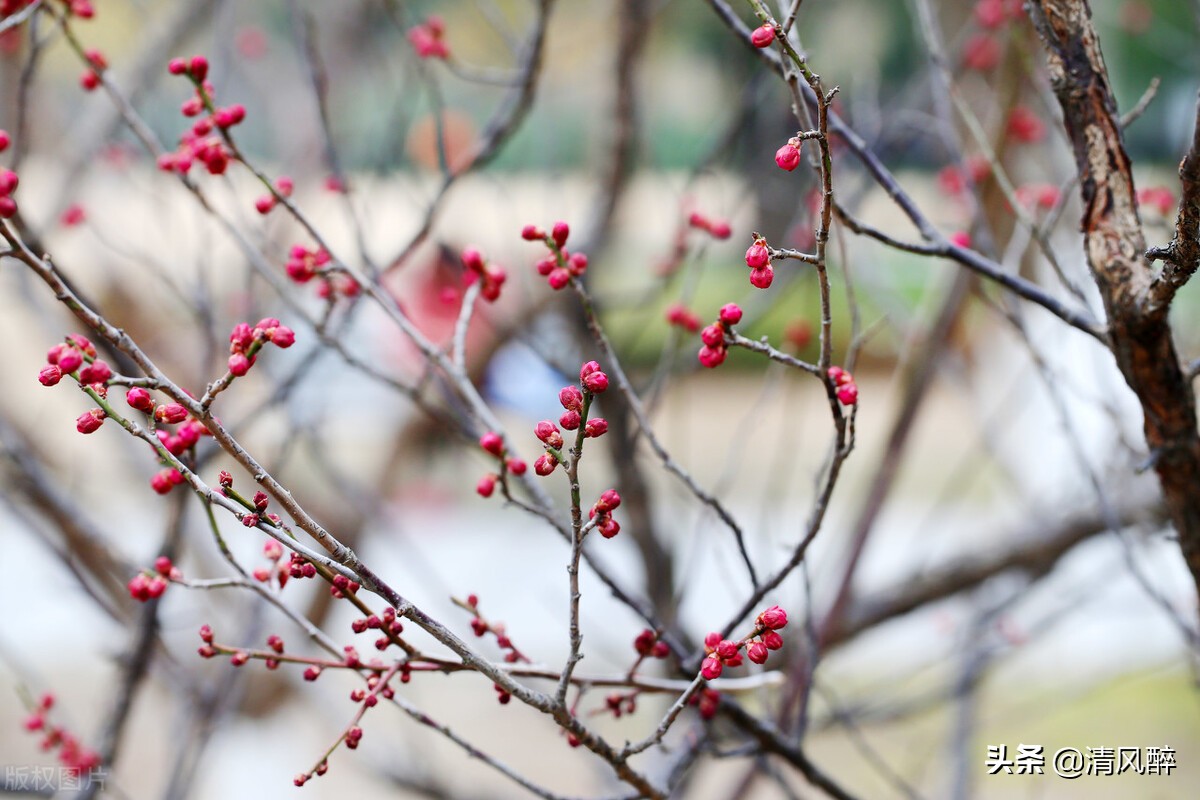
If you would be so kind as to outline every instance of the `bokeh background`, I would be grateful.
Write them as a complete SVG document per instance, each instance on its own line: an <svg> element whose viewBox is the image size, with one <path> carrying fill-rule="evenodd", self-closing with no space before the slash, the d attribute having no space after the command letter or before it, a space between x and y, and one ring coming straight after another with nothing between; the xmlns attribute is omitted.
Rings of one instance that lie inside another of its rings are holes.
<svg viewBox="0 0 1200 800"><path fill-rule="evenodd" d="M595 350L581 332L577 305L550 292L531 266L541 253L518 237L523 224L570 220L610 337L670 453L744 522L756 563L765 570L788 556L808 518L832 431L819 383L739 350L716 372L696 365L697 336L667 324L665 309L681 302L707 323L726 301L747 309L746 334L815 361L819 320L816 276L800 262L783 262L768 293L748 286L741 255L756 230L775 245L811 249L813 171L780 172L771 155L797 128L784 87L702 2L559 2L552 11L534 102L485 167L455 174L506 108L536 4L521 1L352 3L103 0L75 35L107 56L112 82L169 148L188 126L178 112L188 87L164 70L170 56L206 53L218 99L247 107L236 138L264 173L294 177L297 203L336 249L357 264L393 265L386 284L425 334L447 340L462 296L461 247L477 246L509 270L503 300L482 310L467 339L473 377L533 460L532 424L557 412L556 391ZM797 620L781 678L797 668L805 618L818 625L845 586L855 631L824 651L812 679L806 742L810 757L860 797L1193 797L1200 782L1200 702L1196 674L1196 598L1145 463L1139 411L1105 351L1047 314L976 281L958 288L958 266L887 249L836 226L830 248L836 362L851 356L860 391L855 446L808 560L772 597ZM63 723L99 744L143 610L121 597L123 582L170 543L189 578L225 575L198 503L148 489L156 466L146 449L110 426L85 440L71 426L86 401L35 381L46 348L79 326L16 261L0 261L0 604L0 776L53 761L22 728L25 696L54 691ZM450 600L473 592L534 660L555 666L565 654L566 548L547 526L473 490L489 465L463 432L432 419L296 325L298 346L270 356L223 398L220 413L309 509L416 603L466 633L468 619ZM1080 250L1071 163L1033 29L1019 16L989 28L971 3L849 0L802 3L796 37L827 86L840 86L837 107L943 231L970 230L979 248L1060 296L1099 311ZM277 287L253 271L227 231L141 149L103 91L83 92L80 60L47 16L0 37L0 126L15 134L23 222L77 286L183 385L198 391L224 368L224 334L236 321L286 315ZM123 732L112 797L281 797L348 722L350 681L197 659L195 630L204 622L245 643L301 634L251 597L171 587L159 608L161 644ZM744 599L748 588L729 534L661 465L644 442L589 461L585 480L596 490L634 479L650 496L648 526L599 545L600 556L697 641ZM1194 4L1129 0L1095 4L1095 16L1122 112L1157 88L1125 135L1139 187L1178 191L1173 172L1192 135L1200 57ZM330 773L302 790L316 796L528 796L390 708L369 713L362 749L333 756ZM532 711L496 704L488 681L447 675L415 679L404 691L431 714L559 793L611 797L610 777ZM1179 765L1171 776L987 776L986 746L1174 747ZM283 214L257 215L255 180L235 165L226 176L197 178L246 239L279 269L303 231ZM972 124L1018 189L1053 184L1063 201L1030 211L1064 275L1053 272L993 180L977 185L974 203L947 188L948 168L981 151ZM424 375L421 355L368 303L334 309L335 333L361 362L416 385ZM811 796L801 777L733 750L701 765L680 794L714 798ZM585 668L604 675L627 668L641 621L584 575ZM837 196L863 220L910 241L918 236L845 148L834 150ZM289 586L286 598L348 643L350 615L310 586ZM451 62L417 58L405 34L433 13L444 19ZM649 698L631 719L593 721L618 741L643 735L666 705ZM1177 343L1187 358L1200 352L1194 291L1176 300ZM871 612L943 579L964 585L874 624ZM1175 208L1143 206L1149 243L1168 241ZM263 538L222 521L233 551L254 565ZM731 223L732 238L718 241L686 225L692 211ZM787 692L769 680L746 703L773 716ZM307 285L281 288L311 318L329 308ZM1008 122L1020 106L1043 123L1039 136L1015 137ZM928 58L933 29L955 88L951 98ZM452 416L459 411L445 390L427 379L421 391ZM983 35L996 59L972 68ZM88 531L93 549L81 553L71 527ZM1019 551L1028 555L990 573L986 565Z"/></svg>

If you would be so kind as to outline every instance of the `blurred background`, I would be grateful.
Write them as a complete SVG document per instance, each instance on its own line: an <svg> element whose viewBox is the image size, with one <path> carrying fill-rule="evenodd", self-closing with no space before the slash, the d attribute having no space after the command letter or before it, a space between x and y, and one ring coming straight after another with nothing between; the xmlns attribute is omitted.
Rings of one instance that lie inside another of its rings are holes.
<svg viewBox="0 0 1200 800"><path fill-rule="evenodd" d="M273 315L297 330L297 346L268 353L218 401L217 414L316 517L413 602L467 637L471 618L451 601L473 593L527 655L557 670L566 654L567 547L546 523L474 488L495 463L473 444L481 431L451 389L385 313L352 292L286 280L288 249L314 240L284 210L255 211L264 186L239 163L218 177L192 168L207 205L156 162L120 115L122 101L169 152L192 123L179 114L191 86L165 69L170 57L206 54L218 105L243 103L247 118L233 133L246 159L270 178L292 177L295 203L342 261L379 282L429 340L448 343L465 293L460 250L474 245L508 273L501 300L480 306L466 336L468 372L528 462L541 452L532 425L561 413L556 393L597 350L573 296L552 292L532 266L545 252L520 238L521 226L569 220L601 321L667 452L740 520L757 570L769 575L790 557L810 522L835 436L824 390L811 376L736 348L717 371L698 367L698 335L668 321L667 309L682 305L707 325L727 301L747 310L740 331L814 363L819 356L820 302L813 268L783 260L768 292L749 287L741 254L757 231L775 246L813 249L816 171L781 172L771 156L798 128L786 87L707 3L671 1L351 3L106 0L67 28L43 12L0 33L0 125L14 137L4 163L18 172L21 235L182 386L198 394L225 370L227 332L238 322ZM1139 410L1106 351L1087 336L948 263L887 248L835 224L829 246L834 362L853 370L860 392L851 453L805 562L766 598L793 613L785 649L758 688L737 694L747 708L798 734L813 762L859 797L1193 797L1200 778L1196 598L1146 462ZM167 551L190 579L228 576L200 502L180 489L162 498L150 489L154 454L111 424L84 439L71 426L87 399L35 381L47 348L81 327L21 263L0 260L0 603L0 777L15 796L25 769L56 764L23 727L30 698L54 692L56 720L116 760L105 793L115 797L290 797L292 776L314 765L354 715L350 678L198 659L196 628L211 623L221 641L258 647L273 632L301 649L304 632L247 591L169 589L159 604L132 604L123 584ZM841 87L834 106L932 220L1069 305L1103 315L1081 252L1073 163L1033 30L1015 3L848 0L801 3L793 39L827 87ZM730 530L663 465L614 391L599 403L612 428L583 463L584 496L620 489L622 535L587 547L693 646L728 621L752 589ZM1175 168L1191 139L1198 81L1196 4L1129 0L1094 4L1095 18L1126 129L1149 244L1170 240L1178 194ZM622 796L610 774L533 710L499 703L485 678L430 674L402 687L413 703L558 796ZM528 793L389 706L368 713L359 752L338 749L310 795L524 797ZM709 746L677 794L700 798L813 796L815 790L783 763L748 750L730 725L688 715L680 728ZM622 674L644 622L586 570L583 576L584 673ZM843 142L833 141L836 198L860 220L907 242L920 237ZM1174 774L1056 777L1049 759L1061 747L1172 747ZM608 719L598 689L584 695L580 713L615 742L646 736L670 699L646 695L633 716ZM310 582L293 582L280 597L344 645L353 614ZM988 746L1043 745L1047 775L988 775ZM248 569L262 565L263 534L220 519L227 545ZM1181 292L1174 311L1181 354L1200 356L1195 292ZM420 57L410 34L439 14L450 58ZM245 487L252 479L207 442L196 453L208 484L225 468ZM109 86L85 92L80 48L103 53ZM558 473L543 482L566 519L567 488ZM726 240L688 223L694 213L731 227ZM647 770L666 770L670 754L648 754Z"/></svg>

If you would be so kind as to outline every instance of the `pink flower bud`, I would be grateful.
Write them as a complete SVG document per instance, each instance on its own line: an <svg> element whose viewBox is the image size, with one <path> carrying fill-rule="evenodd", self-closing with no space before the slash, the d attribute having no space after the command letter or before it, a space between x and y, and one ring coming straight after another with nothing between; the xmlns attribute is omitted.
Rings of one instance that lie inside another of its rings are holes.
<svg viewBox="0 0 1200 800"><path fill-rule="evenodd" d="M535 462L534 469L536 474L540 476L547 476L553 472L558 463L556 459L548 453L539 456Z"/></svg>
<svg viewBox="0 0 1200 800"><path fill-rule="evenodd" d="M527 464L523 460L516 458L509 458L506 462L507 469L515 475L523 475L527 470Z"/></svg>
<svg viewBox="0 0 1200 800"><path fill-rule="evenodd" d="M173 424L181 422L188 417L188 411L181 405L177 403L168 403L159 406L155 409L154 416L155 420L161 423Z"/></svg>
<svg viewBox="0 0 1200 800"><path fill-rule="evenodd" d="M538 241L544 239L546 235L543 230L533 225L526 225L522 230L521 237L527 241Z"/></svg>
<svg viewBox="0 0 1200 800"><path fill-rule="evenodd" d="M758 48L765 48L771 45L775 38L775 33L774 29L769 23L765 23L753 31L751 35L751 43Z"/></svg>
<svg viewBox="0 0 1200 800"><path fill-rule="evenodd" d="M206 57L199 55L195 55L191 60L189 66L189 74L196 82L202 82L207 76L209 66Z"/></svg>
<svg viewBox="0 0 1200 800"><path fill-rule="evenodd" d="M133 409L149 413L154 407L153 401L149 393L145 388L139 387L133 387L128 390L126 394L126 403Z"/></svg>
<svg viewBox="0 0 1200 800"><path fill-rule="evenodd" d="M105 383L112 375L111 368L102 359L96 359L90 364L84 367L80 370L79 379L81 383L88 384Z"/></svg>
<svg viewBox="0 0 1200 800"><path fill-rule="evenodd" d="M750 281L753 286L760 289L767 289L773 281L774 275L773 267L769 265L760 268L751 270L750 275Z"/></svg>
<svg viewBox="0 0 1200 800"><path fill-rule="evenodd" d="M596 418L588 421L585 426L585 436L589 438L597 438L605 434L608 429L608 424L605 418Z"/></svg>
<svg viewBox="0 0 1200 800"><path fill-rule="evenodd" d="M565 287L570 281L570 272L566 269L556 267L550 271L547 277L547 281L551 288L557 291Z"/></svg>
<svg viewBox="0 0 1200 800"><path fill-rule="evenodd" d="M259 214L266 215L273 209L276 203L275 197L272 195L264 195L257 198L255 202L255 206L256 210Z"/></svg>
<svg viewBox="0 0 1200 800"><path fill-rule="evenodd" d="M579 411L569 410L563 412L559 420L560 426L565 430L573 431L578 429L582 421Z"/></svg>
<svg viewBox="0 0 1200 800"><path fill-rule="evenodd" d="M238 323L232 330L229 338L232 352L244 351L249 348L253 341L254 335L253 329L246 323Z"/></svg>
<svg viewBox="0 0 1200 800"><path fill-rule="evenodd" d="M724 668L721 660L714 656L709 656L703 660L701 673L705 680L713 680L720 677Z"/></svg>
<svg viewBox="0 0 1200 800"><path fill-rule="evenodd" d="M84 434L89 434L94 432L100 428L106 415L103 409L95 408L77 417L76 426L78 432Z"/></svg>
<svg viewBox="0 0 1200 800"><path fill-rule="evenodd" d="M842 405L852 406L857 403L858 395L857 385L853 383L848 383L838 387L836 394L839 401Z"/></svg>
<svg viewBox="0 0 1200 800"><path fill-rule="evenodd" d="M769 651L762 642L756 641L750 644L747 648L747 655L750 660L756 664L762 664L766 662L768 657Z"/></svg>
<svg viewBox="0 0 1200 800"><path fill-rule="evenodd" d="M41 384L48 387L58 384L61 380L63 373L59 366L52 364L46 366L39 372L38 379Z"/></svg>
<svg viewBox="0 0 1200 800"><path fill-rule="evenodd" d="M608 388L609 382L608 376L603 372L597 370L582 377L581 381L585 390L594 394L598 394L603 392Z"/></svg>
<svg viewBox="0 0 1200 800"><path fill-rule="evenodd" d="M557 426L549 420L541 420L535 427L535 434L539 440L548 445L557 449L563 447L563 439Z"/></svg>
<svg viewBox="0 0 1200 800"><path fill-rule="evenodd" d="M160 597L165 591L168 585L167 581L162 576L156 575L148 579L147 584L147 591L150 599L154 599Z"/></svg>
<svg viewBox="0 0 1200 800"><path fill-rule="evenodd" d="M722 638L720 634L716 632L711 632L705 636L704 643L709 650L714 650L722 640Z"/></svg>
<svg viewBox="0 0 1200 800"><path fill-rule="evenodd" d="M778 650L782 648L783 642L781 635L771 629L762 634L761 639L765 647L769 650Z"/></svg>
<svg viewBox="0 0 1200 800"><path fill-rule="evenodd" d="M468 247L462 251L461 258L463 265L468 269L474 272L482 273L484 269L484 260L482 255L478 249L472 247Z"/></svg>
<svg viewBox="0 0 1200 800"><path fill-rule="evenodd" d="M714 348L723 348L725 332L719 325L714 324L705 327L701 332L700 339L706 346Z"/></svg>
<svg viewBox="0 0 1200 800"><path fill-rule="evenodd" d="M567 260L568 264L568 268L571 273L576 276L582 275L586 271L588 264L588 257L583 253L577 252L571 254Z"/></svg>
<svg viewBox="0 0 1200 800"><path fill-rule="evenodd" d="M722 640L717 645L715 649L716 655L723 660L728 660L734 658L738 653L740 648L737 642L729 640Z"/></svg>
<svg viewBox="0 0 1200 800"><path fill-rule="evenodd" d="M171 481L167 471L163 470L153 475L150 481L150 485L157 494L164 495L170 492L174 485Z"/></svg>
<svg viewBox="0 0 1200 800"><path fill-rule="evenodd" d="M610 517L606 516L596 525L602 537L610 539L616 536L620 530L620 524Z"/></svg>
<svg viewBox="0 0 1200 800"><path fill-rule="evenodd" d="M481 478L478 482L476 488L476 492L481 496L485 498L489 497L493 494L496 484L496 475L488 474Z"/></svg>
<svg viewBox="0 0 1200 800"><path fill-rule="evenodd" d="M594 507L599 512L604 513L609 512L619 507L621 500L619 493L615 490L611 489L603 492Z"/></svg>
<svg viewBox="0 0 1200 800"><path fill-rule="evenodd" d="M497 457L501 457L504 451L504 447L502 439L499 434L492 432L486 432L480 438L479 443L481 448L485 451Z"/></svg>
<svg viewBox="0 0 1200 800"><path fill-rule="evenodd" d="M726 357L726 352L725 348L715 348L705 345L698 351L698 358L702 366L712 369L723 363Z"/></svg>
<svg viewBox="0 0 1200 800"><path fill-rule="evenodd" d="M564 246L568 238L570 230L566 222L560 221L555 223L552 229L551 236L560 249Z"/></svg>
<svg viewBox="0 0 1200 800"><path fill-rule="evenodd" d="M789 172L794 170L799 165L801 158L801 153L799 148L790 142L788 142L778 149L775 155L775 163L782 169Z"/></svg>
<svg viewBox="0 0 1200 800"><path fill-rule="evenodd" d="M771 630L778 630L786 627L788 620L786 611L776 604L759 614L757 621L765 628Z"/></svg>
<svg viewBox="0 0 1200 800"><path fill-rule="evenodd" d="M566 409L572 411L581 411L584 398L579 387L573 385L562 388L558 395L561 405Z"/></svg>
<svg viewBox="0 0 1200 800"><path fill-rule="evenodd" d="M62 350L58 358L57 365L64 374L74 373L84 363L82 355L77 349L67 347Z"/></svg>
<svg viewBox="0 0 1200 800"><path fill-rule="evenodd" d="M728 303L720 309L719 316L719 321L725 325L730 326L738 324L742 318L743 314L742 310L736 303Z"/></svg>
<svg viewBox="0 0 1200 800"><path fill-rule="evenodd" d="M233 484L233 480L232 476L229 472L222 470L218 476L218 484L224 488L230 488Z"/></svg>
<svg viewBox="0 0 1200 800"><path fill-rule="evenodd" d="M290 348L295 341L295 334L293 330L285 326L279 325L274 330L271 336L271 342L278 347L282 349Z"/></svg>
<svg viewBox="0 0 1200 800"><path fill-rule="evenodd" d="M228 358L228 369L231 374L238 377L243 376L248 372L252 363L250 359L245 355L241 353L235 353Z"/></svg>
<svg viewBox="0 0 1200 800"><path fill-rule="evenodd" d="M758 239L747 250L745 254L745 262L750 269L759 269L770 264L770 255L764 239Z"/></svg>
<svg viewBox="0 0 1200 800"><path fill-rule="evenodd" d="M144 602L150 598L149 591L149 581L146 575L142 573L137 573L127 584L127 589L132 599Z"/></svg>

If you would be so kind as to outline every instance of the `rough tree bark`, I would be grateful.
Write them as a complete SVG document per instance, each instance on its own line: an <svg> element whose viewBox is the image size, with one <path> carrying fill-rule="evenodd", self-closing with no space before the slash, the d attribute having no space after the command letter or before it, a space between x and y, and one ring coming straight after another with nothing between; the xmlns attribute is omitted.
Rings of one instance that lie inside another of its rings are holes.
<svg viewBox="0 0 1200 800"><path fill-rule="evenodd" d="M1173 292L1184 282L1196 266L1158 275L1149 256L1136 203L1131 164L1123 142L1115 102L1087 0L1039 0L1029 3L1033 23L1047 50L1050 80L1058 99L1079 172L1083 211L1081 222L1088 264L1104 302L1109 324L1108 341L1122 374L1143 408L1145 437L1183 553L1200 594L1200 437L1197 430L1194 392L1175 349L1168 313ZM1185 190L1182 215L1195 216L1196 197Z"/></svg>

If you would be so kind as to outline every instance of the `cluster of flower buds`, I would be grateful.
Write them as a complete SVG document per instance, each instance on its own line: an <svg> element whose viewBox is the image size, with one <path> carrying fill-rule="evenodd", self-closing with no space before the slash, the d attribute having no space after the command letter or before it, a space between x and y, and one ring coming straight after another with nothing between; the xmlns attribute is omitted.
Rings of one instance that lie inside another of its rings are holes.
<svg viewBox="0 0 1200 800"><path fill-rule="evenodd" d="M688 222L689 226L706 232L716 239L721 240L728 239L732 233L732 229L728 221L711 219L704 215L698 212L693 212L689 215Z"/></svg>
<svg viewBox="0 0 1200 800"><path fill-rule="evenodd" d="M255 203L255 207L259 214L265 215L269 213L276 205L278 201L275 194L265 194L256 199ZM279 196L286 198L291 196L294 190L294 182L289 176L281 176L274 182L274 187Z"/></svg>
<svg viewBox="0 0 1200 800"><path fill-rule="evenodd" d="M586 419L586 414L594 395L602 393L608 388L609 379L596 361L588 361L580 367L580 384L563 387L559 393L559 400L565 411L560 417L559 423L564 429L574 431L583 426L584 438L596 438L605 434L608 429L608 422L602 418ZM559 457L556 453L564 447L564 440L559 426L548 420L542 420L535 427L535 435L546 446L546 452L535 461L534 467L536 475L543 476L551 474L559 463Z"/></svg>
<svg viewBox="0 0 1200 800"><path fill-rule="evenodd" d="M160 597L165 591L168 585L168 581L182 579L182 574L167 556L159 556L155 562L153 571L144 571L139 573L128 582L127 588L131 597L139 602L143 602Z"/></svg>
<svg viewBox="0 0 1200 800"><path fill-rule="evenodd" d="M604 538L613 538L620 532L620 525L612 517L611 512L619 507L621 500L620 495L614 489L604 491L589 511L589 519L594 520L596 528Z"/></svg>
<svg viewBox="0 0 1200 800"><path fill-rule="evenodd" d="M582 253L571 253L565 247L570 231L567 223L561 221L554 224L549 234L534 225L526 225L522 231L522 238L528 241L543 241L551 252L535 264L538 274L546 277L551 289L559 290L567 286L572 277L579 277L586 271L588 264L588 257Z"/></svg>
<svg viewBox="0 0 1200 800"><path fill-rule="evenodd" d="M101 75L108 67L107 60L99 50L89 49L84 53L88 64L80 78L80 85L86 91L90 92L96 89L102 82Z"/></svg>
<svg viewBox="0 0 1200 800"><path fill-rule="evenodd" d="M753 30L750 37L751 43L758 48L765 48L770 46L774 41L776 36L774 26L768 22Z"/></svg>
<svg viewBox="0 0 1200 800"><path fill-rule="evenodd" d="M51 724L48 719L48 715L55 702L54 695L47 693L41 698L37 707L24 721L25 731L42 734L41 749L48 752L56 749L59 762L69 775L78 777L84 773L98 769L102 763L101 755L96 751L84 747L76 737L63 727Z"/></svg>
<svg viewBox="0 0 1200 800"><path fill-rule="evenodd" d="M168 63L169 74L187 76L195 86L195 95L182 103L181 112L187 118L197 118L190 129L184 133L175 152L166 153L159 157L159 168L165 171L188 172L196 161L203 163L210 174L219 175L226 171L231 155L219 135L214 135L215 130L226 130L241 123L245 117L245 108L239 104L218 108L214 104L215 93L212 85L207 79L209 64L205 57L198 55L188 60L177 58Z"/></svg>
<svg viewBox="0 0 1200 800"><path fill-rule="evenodd" d="M756 619L754 632L747 638L739 641L723 639L719 633L711 633L705 638L706 656L702 664L701 673L706 680L713 680L720 677L725 667L737 667L743 663L742 650L746 650L746 657L756 664L762 664L766 662L770 651L780 649L784 643L778 631L786 626L788 621L786 612L778 606L773 606L760 613Z"/></svg>
<svg viewBox="0 0 1200 800"><path fill-rule="evenodd" d="M502 437L497 433L488 431L480 437L479 444L484 451L498 459L503 469L515 475L523 475L527 469L526 463L521 459L508 456ZM494 473L489 473L480 479L476 487L477 493L486 498L492 495L500 476Z"/></svg>
<svg viewBox="0 0 1200 800"><path fill-rule="evenodd" d="M88 386L101 395L106 394L106 385L112 374L111 368L102 360L97 358L97 352L93 344L81 334L70 334L63 343L57 344L50 348L46 355L47 364L39 373L38 379L41 384L48 387L58 384L64 375L73 375L81 384Z"/></svg>
<svg viewBox="0 0 1200 800"><path fill-rule="evenodd" d="M14 216L18 209L16 201L12 196L19 184L19 177L14 171L6 169L0 169L0 218L10 218ZM5 150L11 145L11 138L7 131L0 129L0 153Z"/></svg>
<svg viewBox="0 0 1200 800"><path fill-rule="evenodd" d="M990 71L999 65L1003 50L1000 37L995 32L1007 22L1019 19L1025 14L1021 0L980 0L975 4L974 13L975 20L982 30L971 35L965 42L963 52L963 63L966 68L978 71Z"/></svg>
<svg viewBox="0 0 1200 800"><path fill-rule="evenodd" d="M708 368L714 368L723 363L727 355L727 345L725 341L726 334L731 332L732 326L740 322L743 312L737 304L729 303L720 309L717 322L705 327L701 332L701 339L703 344L698 353L698 358L701 364Z"/></svg>
<svg viewBox="0 0 1200 800"><path fill-rule="evenodd" d="M655 631L650 629L645 629L634 638L633 647L640 658L652 657L658 659L664 659L670 656L670 646L660 639Z"/></svg>
<svg viewBox="0 0 1200 800"><path fill-rule="evenodd" d="M274 575L281 589L290 577L290 569L282 564L283 548L279 542L273 539L268 539L263 546L263 555L268 562L268 566L255 568L251 574L256 580L262 583L268 583Z"/></svg>
<svg viewBox="0 0 1200 800"><path fill-rule="evenodd" d="M750 271L750 283L757 288L764 289L768 288L773 281L774 271L771 262L771 256L766 240L760 236L756 236L755 240L745 253L745 262Z"/></svg>
<svg viewBox="0 0 1200 800"><path fill-rule="evenodd" d="M471 593L464 604L460 601L456 601L459 605L464 607L472 614L471 627L474 635L481 638L490 633L495 636L497 645L505 651L504 659L506 663L529 662L528 658L519 650L507 635L505 625L500 622L490 622L483 617L479 610L479 599L477 595ZM507 693L501 687L497 687L497 691L501 692L502 696L500 700L501 704L509 702L504 697Z"/></svg>
<svg viewBox="0 0 1200 800"><path fill-rule="evenodd" d="M789 172L793 171L800 164L801 158L801 153L802 139L798 137L792 137L782 146L775 152L775 161L778 167Z"/></svg>
<svg viewBox="0 0 1200 800"><path fill-rule="evenodd" d="M693 312L680 303L674 303L666 309L665 316L668 324L682 328L691 333L697 332L701 326L701 321L698 315Z"/></svg>
<svg viewBox="0 0 1200 800"><path fill-rule="evenodd" d="M295 333L289 328L282 325L277 318L263 318L253 328L247 323L240 323L234 327L230 335L230 356L228 360L228 371L235 377L244 376L254 363L258 352L265 344L270 343L285 350L295 342Z"/></svg>
<svg viewBox="0 0 1200 800"><path fill-rule="evenodd" d="M444 22L440 16L432 15L426 19L424 23L413 27L408 32L407 36L418 56L423 59L436 58L444 60L450 58L450 51L444 39L445 29Z"/></svg>
<svg viewBox="0 0 1200 800"><path fill-rule="evenodd" d="M472 248L465 248L461 255L462 262L467 271L466 276L468 285L481 280L481 294L486 301L493 302L498 298L507 276L504 268L496 264L486 262L479 250Z"/></svg>
<svg viewBox="0 0 1200 800"><path fill-rule="evenodd" d="M389 606L384 608L381 615L372 614L366 617L355 619L350 625L355 634L360 634L370 630L379 630L381 634L374 643L376 649L382 651L387 649L393 642L392 637L400 635L405 628L393 608Z"/></svg>
<svg viewBox="0 0 1200 800"><path fill-rule="evenodd" d="M288 568L289 577L297 579L306 578L311 579L316 577L317 573L316 566L301 555L293 552L290 557Z"/></svg>
<svg viewBox="0 0 1200 800"><path fill-rule="evenodd" d="M850 373L838 366L831 366L827 373L834 386L838 401L844 405L851 406L857 404L858 390L853 377Z"/></svg>
<svg viewBox="0 0 1200 800"><path fill-rule="evenodd" d="M308 249L298 244L292 246L289 252L289 258L285 267L288 276L297 283L305 283L309 281L315 276L323 272L323 268L331 262L331 255L323 248Z"/></svg>

